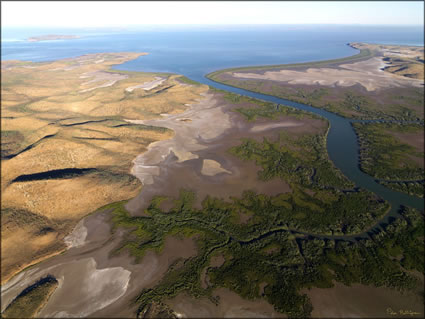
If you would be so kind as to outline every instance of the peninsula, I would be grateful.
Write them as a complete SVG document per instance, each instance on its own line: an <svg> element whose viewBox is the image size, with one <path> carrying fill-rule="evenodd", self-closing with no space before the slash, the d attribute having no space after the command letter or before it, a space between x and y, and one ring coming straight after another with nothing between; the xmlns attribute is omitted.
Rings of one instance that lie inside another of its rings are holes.
<svg viewBox="0 0 425 319"><path fill-rule="evenodd" d="M423 209L404 206L399 208L397 218L382 221L392 208L389 200L354 184L330 159L326 146L333 126L330 118L297 108L240 95L198 83L177 74L122 71L110 67L139 57L144 54L124 52L89 54L74 58L48 62L2 61L2 96L2 316L77 317L271 317L384 317L388 308L407 310L423 315L424 229ZM420 80L387 73L396 80L367 82L368 63L373 62L375 78L379 62L369 49L343 61L345 72L357 83L335 83L333 75L341 67L328 61L326 67L329 83L315 83L316 71L307 82L293 84L306 90L311 86L319 91L309 92L319 100L336 90L357 89L337 111L355 116L397 115L401 108L378 109L359 102L363 93L370 99L386 85L394 85L409 102L401 105L411 111L407 118L424 119L419 106ZM362 169L370 175L380 159L372 150L390 134L399 150L409 152L409 161L397 157L383 169L401 178L421 176L419 142L412 143L424 130L420 123L411 128L377 127L357 128L367 151L362 153ZM285 78L283 84L257 70L238 71L213 78L241 85L258 81L273 81L281 90L272 85L257 85L258 91L270 88L283 93L290 72L271 71ZM391 155L392 149L382 148L379 153ZM380 171L376 171L376 178L387 178ZM356 111L349 107L357 104L361 107ZM419 186L415 184L409 188L411 193ZM400 145L410 141L409 148ZM327 307L333 301L337 306Z"/></svg>

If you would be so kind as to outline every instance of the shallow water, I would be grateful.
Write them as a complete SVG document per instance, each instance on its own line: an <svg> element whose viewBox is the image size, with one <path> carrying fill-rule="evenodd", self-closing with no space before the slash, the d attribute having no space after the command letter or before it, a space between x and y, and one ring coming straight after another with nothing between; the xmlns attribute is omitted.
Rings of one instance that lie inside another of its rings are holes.
<svg viewBox="0 0 425 319"><path fill-rule="evenodd" d="M123 65L119 68L138 71L159 71L183 74L197 80L207 73L223 68L251 65L257 65L290 63L329 59L352 55L355 51L346 45L347 42L366 42L423 45L423 31L420 27L338 26L296 25L260 26L202 26L180 27L172 26L166 27L130 29L117 31L106 30L60 29L32 29L2 28L2 60L20 59L35 61L45 61L73 57L90 53L130 51L139 52L148 52L148 55ZM45 34L70 34L81 35L80 39L54 41L26 42L25 38Z"/></svg>

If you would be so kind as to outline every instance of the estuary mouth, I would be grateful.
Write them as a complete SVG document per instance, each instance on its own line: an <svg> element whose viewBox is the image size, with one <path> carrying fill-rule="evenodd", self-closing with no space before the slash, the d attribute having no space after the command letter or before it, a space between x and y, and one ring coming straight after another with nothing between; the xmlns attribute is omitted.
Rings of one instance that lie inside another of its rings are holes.
<svg viewBox="0 0 425 319"><path fill-rule="evenodd" d="M17 43L2 42L8 61L2 61L1 208L1 280L2 317L184 318L385 317L397 315L423 317L423 223L424 151L423 42L413 28L341 26L222 26L147 27L110 30L81 29L81 36L47 34ZM387 40L411 42L416 38L422 46L348 42L356 37L382 43ZM128 52L91 53L106 48ZM19 61L21 57L48 62Z"/></svg>

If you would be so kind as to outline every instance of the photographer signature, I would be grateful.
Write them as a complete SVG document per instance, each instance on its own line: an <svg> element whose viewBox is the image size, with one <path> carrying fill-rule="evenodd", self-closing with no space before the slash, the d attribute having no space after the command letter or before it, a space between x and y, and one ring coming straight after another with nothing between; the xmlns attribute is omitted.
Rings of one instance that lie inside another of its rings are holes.
<svg viewBox="0 0 425 319"><path fill-rule="evenodd" d="M391 308L387 308L387 314L395 316L395 315L410 316L421 315L419 314L421 313L410 310L405 310L401 309L397 312L395 311Z"/></svg>

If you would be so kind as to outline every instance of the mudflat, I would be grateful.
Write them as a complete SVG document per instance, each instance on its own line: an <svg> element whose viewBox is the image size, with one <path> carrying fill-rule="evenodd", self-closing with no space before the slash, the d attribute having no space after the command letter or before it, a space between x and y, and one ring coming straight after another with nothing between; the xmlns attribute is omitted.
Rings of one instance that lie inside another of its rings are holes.
<svg viewBox="0 0 425 319"><path fill-rule="evenodd" d="M177 112L186 109L185 105L194 101L208 87L200 85L186 85L177 80L180 76L149 73L123 72L111 71L110 66L143 56L146 53L132 53L125 52L91 54L56 61L36 63L24 61L2 61L2 97L1 140L2 242L1 278L3 283L27 266L65 250L64 238L84 216L105 204L134 197L140 192L141 184L130 172L134 158L141 153L153 142L172 136L172 131L165 129L135 125L125 122L122 118L155 118L166 112ZM149 83L149 90L134 90L130 92L126 88L140 85L140 83Z"/></svg>
<svg viewBox="0 0 425 319"><path fill-rule="evenodd" d="M208 195L224 199L234 196L240 196L244 190L253 190L260 193L274 195L291 191L289 186L284 180L276 178L266 182L258 179L259 168L255 163L243 161L234 156L229 156L228 150L232 147L240 144L241 138L248 138L261 139L265 137L273 137L280 128L286 130L291 134L298 134L309 133L326 129L326 121L308 118L301 120L294 117L283 117L278 120L259 120L254 123L250 123L243 119L241 115L235 112L229 112L230 104L222 99L221 94L205 93L203 99L198 103L191 105L187 111L174 115L163 115L161 119L147 120L131 120L130 123L163 127L174 130L174 136L170 139L151 144L146 152L138 156L134 161L133 174L141 180L144 186L143 191L125 206L135 215L143 214L144 210L155 196L177 197L181 188L187 188L196 192L195 207L199 208L203 199ZM169 204L165 203L161 206L171 208L172 199ZM234 187L237 185L244 185L244 187Z"/></svg>
<svg viewBox="0 0 425 319"><path fill-rule="evenodd" d="M275 120L260 120L254 123L248 122L237 112L229 112L233 106L223 98L222 93L209 92L201 94L198 101L189 105L185 112L177 114L164 114L156 120L126 120L133 125L163 127L175 131L168 140L152 142L145 152L135 158L132 173L143 183L143 191L126 205L134 215L143 216L143 211L154 195L169 196L169 209L173 199L177 197L181 188L189 188L197 191L196 207L200 207L201 201L207 194L225 199L240 195L243 190L251 189L268 194L278 194L292 191L284 180L278 178L268 181L259 181L257 175L259 168L253 163L243 161L228 153L230 147L240 144L241 137L249 137L260 140L267 136L271 138L283 129L294 135L327 130L326 121L306 117L302 119L288 116ZM117 254L113 253L129 230L119 228L112 231L109 211L100 211L81 220L63 240L67 248L66 252L40 263L16 276L2 287L2 299L5 306L24 288L41 276L50 274L58 280L59 286L38 315L42 317L75 316L108 316L112 313L116 316L132 316L136 310L133 301L141 289L155 286L167 272L170 265L179 259L185 260L197 255L197 247L191 237L186 238L166 236L163 249L159 252L148 250L139 263L125 250ZM212 304L205 303L205 311L211 315L282 317L265 300L246 301L233 292L219 289L218 293L223 300L217 313ZM210 264L219 267L223 262L222 256ZM194 304L196 309L202 309L197 306L197 301L187 300L181 303Z"/></svg>
<svg viewBox="0 0 425 319"><path fill-rule="evenodd" d="M150 250L139 264L134 263L134 258L125 253L111 257L110 253L120 243L120 231L111 234L110 217L107 210L90 216L81 221L70 236L75 236L87 230L87 236L77 245L72 245L65 254L54 257L29 269L24 271L2 286L2 310L27 286L35 282L38 278L49 274L57 278L59 285L43 309L39 312L38 317L66 317L107 316L112 313L116 316L132 317L135 310L131 303L141 288L153 286L166 272L171 264L179 258L187 258L196 255L196 247L190 238L182 239L167 237L163 250L159 253Z"/></svg>
<svg viewBox="0 0 425 319"><path fill-rule="evenodd" d="M255 92L263 93L325 109L348 118L407 120L418 120L423 119L424 57L424 47L406 46L380 45L361 43L349 43L348 45L361 51L357 54L349 57L334 60L310 62L294 64L224 69L210 73L206 76L215 81Z"/></svg>
<svg viewBox="0 0 425 319"><path fill-rule="evenodd" d="M170 76L164 81L149 75L149 79L102 70L83 70L73 92L88 94L87 110L80 101L71 106L78 116L63 116L68 110L53 114L55 100L42 104L32 100L33 108L44 113L37 124L44 128L44 121L56 119L60 129L69 130L75 147L88 144L94 149L103 148L102 157L95 153L93 162L84 152L71 154L85 156L85 166L77 167L63 159L63 167L41 171L37 169L18 176L10 175L6 189L9 203L23 204L13 195L29 184L34 195L40 190L48 194L47 184L54 187L56 197L68 187L68 182L90 177L90 183L80 183L81 189L109 186L114 189L109 182L126 178L139 188L132 193L127 188L122 192L134 198L126 203L129 214L123 207L123 203L113 204L80 220L88 211L86 205L76 206L78 218L74 216L66 231L55 228L55 223L38 231L38 243L61 243L63 253L24 270L2 287L2 299L7 304L26 287L43 275L52 274L60 284L39 314L43 317L78 316L106 317L110 316L129 317L168 305L176 316L214 317L221 316L246 317L285 317L280 312L310 313L308 300L297 291L305 283L299 277L311 270L302 267L309 265L320 267L324 261L316 259L333 249L331 240L310 239L308 233L297 232L319 216L330 218L320 226L327 230L336 219L342 233L353 211L339 215L342 207L331 204L343 198L352 207L360 203L377 204L377 200L356 191L344 193L340 189L349 185L328 160L324 147L328 122L318 117L299 111L281 110L279 106L231 95L196 84L177 86L178 76ZM25 224L37 215L39 224L65 220L65 205L53 206L43 216L41 206L35 200ZM28 149L8 149L8 161L32 155L31 150L46 146L44 140ZM109 89L118 87L117 93L125 102L101 108L103 98L111 98ZM18 240L12 231L24 228L18 224L8 229L9 242L16 246ZM25 139L24 132L6 133L10 141ZM183 189L194 193L195 199L180 199ZM81 65L72 68L54 68L55 72L77 72ZM91 65L101 65L108 56L97 56ZM329 191L323 177L333 177L330 186L338 189ZM168 105L172 97L180 101L177 107ZM359 61L345 70L357 71ZM311 161L322 166L309 171ZM291 281L281 280L282 269ZM111 197L105 196L100 203L113 201ZM60 148L61 141L54 141L55 150ZM345 261L341 252L333 258ZM28 122L12 122L8 125L23 125ZM101 166L94 166L98 158L103 161ZM317 273L324 276L323 269L316 268ZM203 199L214 198L204 206ZM303 283L296 286L296 276ZM7 109L14 115L17 108ZM138 140L144 141L143 147L139 147ZM366 215L372 222L376 216ZM24 114L27 120L35 115ZM318 303L312 295L313 306ZM369 242L372 250L376 242ZM267 169L268 175L261 174Z"/></svg>
<svg viewBox="0 0 425 319"><path fill-rule="evenodd" d="M234 72L230 74L234 77L248 79L259 79L285 82L289 84L303 84L312 85L319 84L325 86L336 87L334 86L349 87L359 83L362 86L368 91L374 91L381 88L402 87L410 86L419 87L423 87L424 81L420 79L413 79L397 76L383 70L387 65L381 58L375 57L364 61L347 64L341 64L338 69L332 68L309 68L304 71L289 70L271 71L267 71L263 73L246 73Z"/></svg>
<svg viewBox="0 0 425 319"><path fill-rule="evenodd" d="M247 300L242 298L234 292L224 288L220 288L213 291L213 296L219 300L219 304L216 305L206 298L195 299L183 293L172 299L166 301L165 303L171 307L179 317L186 318L255 318L288 318L284 315L275 311L272 306L263 299L253 300Z"/></svg>
<svg viewBox="0 0 425 319"><path fill-rule="evenodd" d="M356 284L350 286L346 286L340 283L335 283L335 287L324 289L315 288L302 291L309 296L313 305L312 318L389 318L394 317L398 318L403 317L421 318L424 314L424 309L423 300L417 295L407 293L403 294L387 288L381 288Z"/></svg>

